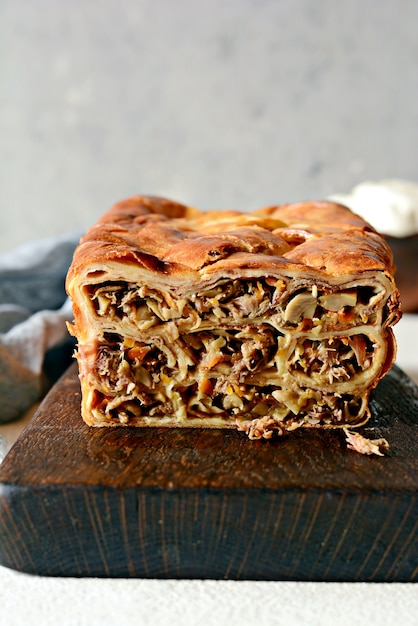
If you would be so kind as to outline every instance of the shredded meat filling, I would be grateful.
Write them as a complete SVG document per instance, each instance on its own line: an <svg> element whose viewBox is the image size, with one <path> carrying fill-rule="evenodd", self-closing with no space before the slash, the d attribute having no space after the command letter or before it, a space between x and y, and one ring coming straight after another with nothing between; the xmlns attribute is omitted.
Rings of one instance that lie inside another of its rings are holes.
<svg viewBox="0 0 418 626"><path fill-rule="evenodd" d="M245 280L228 280L185 297L121 281L90 285L88 293L94 315L108 324L102 338L94 347L79 347L79 351L94 359L94 366L89 373L95 393L92 400L93 410L126 423L137 416L165 418L170 415L182 416L185 421L201 416L210 420L237 421L241 430L245 430L251 438L266 437L302 426L355 424L366 408L366 399L355 392L348 394L344 384L373 369L376 347L371 338L353 329L378 320L382 312L382 289L349 285L345 290L335 291L317 285L295 289L292 282L265 277ZM122 319L132 329L129 336L109 331L113 320L116 328Z"/></svg>
<svg viewBox="0 0 418 626"><path fill-rule="evenodd" d="M363 335L357 335L336 338L332 337L324 340L312 341L308 339L304 339L299 342L289 362L290 369L300 371L307 375L331 384L335 381L351 380L358 373L365 370L371 366L374 348L370 341Z"/></svg>
<svg viewBox="0 0 418 626"><path fill-rule="evenodd" d="M155 327L164 322L172 320L194 327L209 323L216 323L227 318L241 322L245 320L257 320L268 314L275 326L299 331L318 326L324 331L354 327L360 324L377 323L383 291L379 290L375 291L367 287L351 287L344 291L327 292L317 287L310 290L292 290L292 285L286 286L285 281L267 277L263 279L237 280L224 283L187 297L175 298L168 290L163 293L145 286L139 286L123 282L107 283L91 287L89 296L97 316L120 319L125 316L135 325L142 330Z"/></svg>
<svg viewBox="0 0 418 626"><path fill-rule="evenodd" d="M281 335L266 325L239 329L220 329L215 332L193 333L177 340L177 356L173 356L173 348L163 344L136 342L107 332L106 343L96 345L95 365L92 372L97 391L94 408L104 407L109 416L122 415L123 420L129 421L130 417L143 415L162 416L173 412L173 405L181 409L185 416L221 416L240 419L241 429L248 429L254 439L260 431L261 419L268 417L269 430L265 432L288 430L302 425L311 426L322 424L354 423L360 403L350 394L335 395L281 380L277 371L271 376L269 385L257 383L257 370L264 370L267 364L273 363L282 339ZM178 367L178 355L187 354L187 367ZM305 353L309 359L309 349L305 345Z"/></svg>

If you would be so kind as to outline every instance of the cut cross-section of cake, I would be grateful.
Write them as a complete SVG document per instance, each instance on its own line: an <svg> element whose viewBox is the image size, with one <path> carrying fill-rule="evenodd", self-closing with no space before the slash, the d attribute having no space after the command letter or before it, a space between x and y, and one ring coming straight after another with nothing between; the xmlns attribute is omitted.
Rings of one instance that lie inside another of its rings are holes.
<svg viewBox="0 0 418 626"><path fill-rule="evenodd" d="M367 223L344 207L331 202L309 202L264 208L255 212L221 211L202 212L165 199L137 196L115 205L85 234L76 250L67 278L67 291L73 304L74 324L68 326L77 339L77 355L82 394L82 417L91 426L149 426L235 428L246 431L251 438L268 437L301 427L353 427L365 423L369 416L368 400L372 390L391 367L396 351L392 328L400 316L398 292L394 283L391 251L382 237Z"/></svg>

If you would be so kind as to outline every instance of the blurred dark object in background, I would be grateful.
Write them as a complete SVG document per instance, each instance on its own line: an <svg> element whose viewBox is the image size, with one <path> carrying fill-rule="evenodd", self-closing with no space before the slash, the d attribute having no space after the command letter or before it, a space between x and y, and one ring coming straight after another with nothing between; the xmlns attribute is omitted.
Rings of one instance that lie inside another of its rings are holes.
<svg viewBox="0 0 418 626"><path fill-rule="evenodd" d="M396 269L395 279L400 292L402 309L406 313L418 313L418 235L400 238L392 237L385 237L393 252Z"/></svg>

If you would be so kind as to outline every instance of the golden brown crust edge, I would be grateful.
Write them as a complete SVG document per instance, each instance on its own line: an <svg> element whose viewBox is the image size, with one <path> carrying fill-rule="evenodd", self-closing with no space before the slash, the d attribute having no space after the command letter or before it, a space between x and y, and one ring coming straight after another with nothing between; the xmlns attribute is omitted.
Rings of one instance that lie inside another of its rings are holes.
<svg viewBox="0 0 418 626"><path fill-rule="evenodd" d="M76 275L93 263L106 263L112 260L135 264L167 274L185 275L206 269L214 272L218 263L224 268L236 265L235 258L239 253L239 265L244 266L248 262L267 268L272 261L288 268L308 269L334 277L356 273L360 270L383 271L393 277L394 271L392 253L387 243L363 220L341 205L329 202L307 202L266 208L250 213L241 213L237 211L217 211L201 212L194 208L160 198L136 196L115 205L85 234L75 252L67 281L67 287Z"/></svg>

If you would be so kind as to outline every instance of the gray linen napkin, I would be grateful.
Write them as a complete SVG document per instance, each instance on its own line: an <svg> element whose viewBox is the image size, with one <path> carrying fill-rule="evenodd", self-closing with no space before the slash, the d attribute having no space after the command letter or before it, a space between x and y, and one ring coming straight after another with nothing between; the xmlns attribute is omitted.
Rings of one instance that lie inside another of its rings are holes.
<svg viewBox="0 0 418 626"><path fill-rule="evenodd" d="M65 279L79 235L72 234L35 241L0 255L0 423L17 419L32 404L41 398L71 362L75 342L68 333L65 322L72 319L71 306L64 289Z"/></svg>

